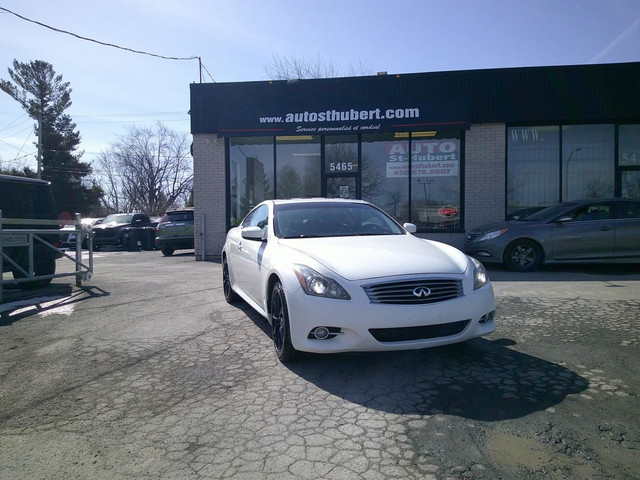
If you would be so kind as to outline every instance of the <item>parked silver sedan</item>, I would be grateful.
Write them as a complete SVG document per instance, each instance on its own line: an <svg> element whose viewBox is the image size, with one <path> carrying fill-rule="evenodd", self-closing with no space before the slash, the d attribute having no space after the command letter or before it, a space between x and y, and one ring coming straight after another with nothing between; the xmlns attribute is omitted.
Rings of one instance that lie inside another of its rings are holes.
<svg viewBox="0 0 640 480"><path fill-rule="evenodd" d="M475 228L466 235L464 249L466 253L486 263L502 263L509 269L519 271L532 271L544 263L577 262L640 263L640 200L611 198L607 199L591 199L568 202L546 208L521 220L496 223Z"/></svg>

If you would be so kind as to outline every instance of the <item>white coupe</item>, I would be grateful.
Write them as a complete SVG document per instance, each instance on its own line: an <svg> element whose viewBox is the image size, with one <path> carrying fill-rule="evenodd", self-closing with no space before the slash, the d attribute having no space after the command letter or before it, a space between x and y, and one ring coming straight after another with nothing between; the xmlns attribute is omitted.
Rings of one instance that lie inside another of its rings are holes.
<svg viewBox="0 0 640 480"><path fill-rule="evenodd" d="M451 344L490 334L495 330L495 307L493 290L483 265L449 245L415 237L416 226L407 222L403 227L380 209L364 201L336 199L304 199L300 200L267 200L255 207L238 226L228 232L222 253L224 295L229 304L238 301L240 297L270 322L277 357L283 362L293 360L299 351L319 353L416 349Z"/></svg>

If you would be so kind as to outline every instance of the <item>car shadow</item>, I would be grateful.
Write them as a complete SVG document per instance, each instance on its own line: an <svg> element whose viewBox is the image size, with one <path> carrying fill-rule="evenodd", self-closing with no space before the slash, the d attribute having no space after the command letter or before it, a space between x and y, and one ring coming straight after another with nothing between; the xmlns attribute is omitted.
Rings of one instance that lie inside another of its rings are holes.
<svg viewBox="0 0 640 480"><path fill-rule="evenodd" d="M587 380L569 369L542 359L507 348L515 343L509 339L488 340L477 339L458 345L420 350L383 353L319 355L304 354L302 360L286 365L291 371L322 389L336 396L372 409L397 414L416 414L421 415L444 414L485 421L497 421L522 417L551 407L561 402L569 395L578 394L589 387Z"/></svg>

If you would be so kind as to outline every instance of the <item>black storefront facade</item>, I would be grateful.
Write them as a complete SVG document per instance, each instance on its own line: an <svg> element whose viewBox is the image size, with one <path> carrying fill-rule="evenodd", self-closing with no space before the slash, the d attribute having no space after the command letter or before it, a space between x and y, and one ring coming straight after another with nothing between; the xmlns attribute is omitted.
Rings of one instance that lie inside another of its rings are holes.
<svg viewBox="0 0 640 480"><path fill-rule="evenodd" d="M480 224L503 220L516 211L586 197L640 196L640 63L524 68L305 80L201 84L191 84L191 108L194 166L194 193L196 213L196 255L198 259L218 259L227 229L238 223L252 207L267 198L329 197L357 198L373 202L400 221L416 223L419 235L461 247L465 231Z"/></svg>

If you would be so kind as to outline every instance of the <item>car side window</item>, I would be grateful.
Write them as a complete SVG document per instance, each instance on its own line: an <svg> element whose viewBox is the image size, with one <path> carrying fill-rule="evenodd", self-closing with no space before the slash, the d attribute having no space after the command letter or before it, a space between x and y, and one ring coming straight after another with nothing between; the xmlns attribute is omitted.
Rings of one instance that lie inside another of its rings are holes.
<svg viewBox="0 0 640 480"><path fill-rule="evenodd" d="M243 229L245 227L256 226L260 228L263 228L268 225L268 216L269 210L267 205L262 205L250 213L245 219L242 224Z"/></svg>
<svg viewBox="0 0 640 480"><path fill-rule="evenodd" d="M640 202L620 202L618 205L619 218L640 218Z"/></svg>
<svg viewBox="0 0 640 480"><path fill-rule="evenodd" d="M593 204L585 205L576 209L568 214L573 217L574 221L584 221L605 220L611 218L611 211L609 203L602 203L598 204Z"/></svg>

